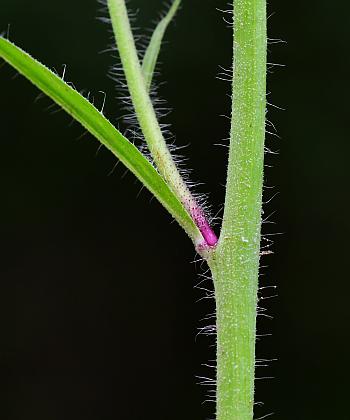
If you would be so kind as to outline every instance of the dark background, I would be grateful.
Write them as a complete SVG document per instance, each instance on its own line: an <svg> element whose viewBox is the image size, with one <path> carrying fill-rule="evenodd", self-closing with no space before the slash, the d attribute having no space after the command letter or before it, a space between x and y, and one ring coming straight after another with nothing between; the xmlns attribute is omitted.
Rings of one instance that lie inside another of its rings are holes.
<svg viewBox="0 0 350 420"><path fill-rule="evenodd" d="M213 309L211 301L195 302L203 295L194 288L205 268L196 262L192 244L147 191L140 192L140 184L119 165L113 172L116 159L87 135L62 112L53 114L48 98L34 102L37 90L7 66L0 66L1 105L0 206L1 298L0 417L5 420L190 419L213 418L213 404L202 404L206 390L196 384L196 377L209 374L201 364L214 357L213 338L195 337L202 318ZM265 257L261 286L278 285L279 298L264 302L273 320L259 320L259 333L273 333L258 342L258 358L279 359L258 371L258 376L275 376L273 380L257 380L257 400L265 403L257 409L256 417L275 412L274 419L350 419L348 408L349 351L348 306L349 297L348 252L349 221L348 172L350 148L348 140L349 3L341 0L336 5L326 0L317 2L270 0L269 36L288 42L270 46L269 62L286 64L285 68L274 67L269 74L269 101L287 110L269 109L269 118L276 126L281 139L268 135L268 146L280 154L267 156L266 182L266 200L279 193L265 208L265 215L276 224L265 225L264 232L275 233L274 256ZM217 9L227 9L226 0L187 0L169 32L161 56L160 93L174 110L165 120L172 123L179 145L191 144L184 151L194 172L191 177L204 183L200 191L209 192L214 214L220 211L224 197L226 148L214 146L228 136L228 120L220 115L229 113L229 84L215 79L220 66L229 67L231 59L231 33ZM34 1L1 0L0 32L10 23L10 39L61 74L63 63L67 64L66 79L90 91L99 107L104 97L99 91L107 91L105 113L114 123L121 113L114 82L105 77L114 60L109 53L99 54L111 42L108 27L95 19L102 15L95 0ZM135 26L148 29L164 6L161 0L131 0L130 7L140 9Z"/></svg>

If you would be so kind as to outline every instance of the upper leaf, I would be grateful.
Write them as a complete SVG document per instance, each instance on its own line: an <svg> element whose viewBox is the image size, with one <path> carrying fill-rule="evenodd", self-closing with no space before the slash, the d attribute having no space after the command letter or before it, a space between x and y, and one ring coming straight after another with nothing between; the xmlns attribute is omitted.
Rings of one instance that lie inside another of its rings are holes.
<svg viewBox="0 0 350 420"><path fill-rule="evenodd" d="M175 15L182 0L175 0L169 10L165 17L159 22L151 38L150 44L147 48L142 64L142 69L144 77L147 90L149 91L150 89L154 73L160 50L161 44L166 30L169 24Z"/></svg>

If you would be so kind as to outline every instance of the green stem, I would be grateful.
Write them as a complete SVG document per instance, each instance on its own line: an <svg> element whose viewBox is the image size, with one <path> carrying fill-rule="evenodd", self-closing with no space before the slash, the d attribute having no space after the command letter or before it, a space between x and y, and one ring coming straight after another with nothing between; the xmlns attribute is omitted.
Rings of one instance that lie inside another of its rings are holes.
<svg viewBox="0 0 350 420"><path fill-rule="evenodd" d="M217 420L252 420L253 416L257 295L260 245L264 149L265 129L266 88L266 55L267 45L266 22L266 0L234 0L234 46L232 123L224 216L222 229L219 242L210 262L215 284L217 312Z"/></svg>
<svg viewBox="0 0 350 420"><path fill-rule="evenodd" d="M125 4L125 0L108 0L108 6L118 50L120 55L129 90L137 118L152 156L159 171L163 178L185 207L195 221L192 213L198 209L198 205L187 187L176 166L169 151L159 125L153 105L149 96L131 29L127 9Z"/></svg>

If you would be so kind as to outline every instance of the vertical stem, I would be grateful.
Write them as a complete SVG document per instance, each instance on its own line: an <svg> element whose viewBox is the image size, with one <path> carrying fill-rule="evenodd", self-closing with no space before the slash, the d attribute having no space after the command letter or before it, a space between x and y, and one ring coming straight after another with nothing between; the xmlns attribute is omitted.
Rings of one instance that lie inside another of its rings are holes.
<svg viewBox="0 0 350 420"><path fill-rule="evenodd" d="M265 126L266 91L266 54L267 46L266 23L266 0L234 0L234 42L232 123L224 217L220 240L210 262L215 284L217 311L217 420L253 420L256 327L257 296L260 242Z"/></svg>

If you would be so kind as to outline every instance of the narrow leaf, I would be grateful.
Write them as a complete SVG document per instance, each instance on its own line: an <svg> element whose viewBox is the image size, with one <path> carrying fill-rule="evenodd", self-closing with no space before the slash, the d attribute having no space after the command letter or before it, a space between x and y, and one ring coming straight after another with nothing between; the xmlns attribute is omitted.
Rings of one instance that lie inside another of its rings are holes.
<svg viewBox="0 0 350 420"><path fill-rule="evenodd" d="M151 40L144 57L142 65L142 69L145 80L146 87L149 92L151 85L155 69L159 54L162 41L167 28L169 24L175 15L182 0L175 0L169 10L167 14L158 24L151 38Z"/></svg>
<svg viewBox="0 0 350 420"><path fill-rule="evenodd" d="M22 50L4 38L0 37L0 56L58 104L69 114L79 122L117 157L149 190L180 224L194 241L198 241L200 237L199 231L183 206L156 170L134 145L129 142L90 102L51 71Z"/></svg>

